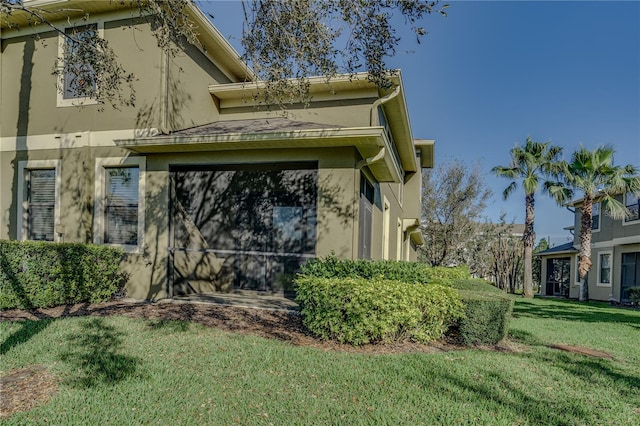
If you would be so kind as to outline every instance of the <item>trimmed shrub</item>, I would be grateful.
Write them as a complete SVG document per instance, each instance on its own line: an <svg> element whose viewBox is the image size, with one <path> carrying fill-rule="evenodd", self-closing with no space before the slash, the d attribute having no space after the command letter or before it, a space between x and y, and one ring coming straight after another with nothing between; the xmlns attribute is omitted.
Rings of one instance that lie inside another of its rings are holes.
<svg viewBox="0 0 640 426"><path fill-rule="evenodd" d="M322 258L312 259L302 266L299 275L323 278L360 278L371 279L381 277L388 280L395 280L413 284L423 284L436 283L447 285L453 280L470 278L469 270L466 265L457 267L431 267L423 263L399 261L341 260L332 255Z"/></svg>
<svg viewBox="0 0 640 426"><path fill-rule="evenodd" d="M124 285L124 277L119 271L119 265L123 255L122 251L113 247L84 244L16 241L0 241L0 309L10 309L15 308L28 309L84 302L100 302L109 300Z"/></svg>
<svg viewBox="0 0 640 426"><path fill-rule="evenodd" d="M297 289L297 301L301 308L301 313L305 326L313 333L322 338L358 345L367 343L396 341L406 339L424 343L439 338L451 323L462 318L463 308L458 292L451 288L438 285L410 285L397 281L378 278L369 279L361 278L329 278L300 276L296 279Z"/></svg>
<svg viewBox="0 0 640 426"><path fill-rule="evenodd" d="M505 293L483 280L473 279L471 280L458 280L453 282L453 287L459 289L464 307L464 315L455 326L450 328L447 335L466 345L491 345L496 344L506 336L509 320L514 306L514 297Z"/></svg>

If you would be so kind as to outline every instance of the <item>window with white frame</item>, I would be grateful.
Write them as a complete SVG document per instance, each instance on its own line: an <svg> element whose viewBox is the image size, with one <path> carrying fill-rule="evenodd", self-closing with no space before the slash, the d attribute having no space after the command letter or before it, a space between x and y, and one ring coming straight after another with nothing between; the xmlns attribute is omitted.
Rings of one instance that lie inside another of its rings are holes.
<svg viewBox="0 0 640 426"><path fill-rule="evenodd" d="M632 192L626 192L624 199L625 205L630 213L630 215L624 219L624 223L640 220L640 197L636 194Z"/></svg>
<svg viewBox="0 0 640 426"><path fill-rule="evenodd" d="M56 230L60 218L59 199L60 175L60 160L42 160L38 161L21 161L18 165L20 178L18 185L18 204L19 208L17 234L19 240L52 241L58 241Z"/></svg>
<svg viewBox="0 0 640 426"><path fill-rule="evenodd" d="M592 230L599 230L600 226L600 203L594 203L592 206Z"/></svg>
<svg viewBox="0 0 640 426"><path fill-rule="evenodd" d="M602 252L598 254L598 285L609 286L611 285L612 271L612 252Z"/></svg>
<svg viewBox="0 0 640 426"><path fill-rule="evenodd" d="M103 23L93 23L64 29L64 35L60 34L58 45L58 106L71 106L92 104L97 102L90 95L96 91L96 76L94 68L90 65L92 56L97 48L95 38L103 36Z"/></svg>
<svg viewBox="0 0 640 426"><path fill-rule="evenodd" d="M140 252L143 246L144 220L144 197L145 163L144 157L119 158L100 158L96 160L96 195L94 211L94 242L121 246L129 251Z"/></svg>

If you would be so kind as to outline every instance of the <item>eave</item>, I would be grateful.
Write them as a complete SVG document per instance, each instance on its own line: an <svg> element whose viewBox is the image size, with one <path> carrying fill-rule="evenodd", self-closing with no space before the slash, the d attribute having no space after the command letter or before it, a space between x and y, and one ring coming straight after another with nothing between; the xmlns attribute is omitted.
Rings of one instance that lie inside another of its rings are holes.
<svg viewBox="0 0 640 426"><path fill-rule="evenodd" d="M384 156L378 161L372 163L367 166L378 182L391 182L398 183L402 182L400 165L396 161L390 150L390 143L383 128L379 127L318 129L272 132L248 133L234 133L188 136L178 136L174 135L115 140L116 145L134 152L143 154L162 153L251 150L274 149L292 149L354 147L364 159L375 157L384 147Z"/></svg>
<svg viewBox="0 0 640 426"><path fill-rule="evenodd" d="M353 75L339 75L328 80L323 77L313 77L309 78L311 101L354 99L373 97L381 98L392 93L395 87L400 87L399 94L380 106L384 109L396 143L396 147L401 163L402 170L407 173L417 172L419 168L417 161L400 70L396 75L389 77L394 86L386 90L380 89L373 83L368 80L366 72ZM265 86L265 82L256 81L245 83L223 84L214 84L209 86L209 91L219 102L221 109L248 106L254 105L253 100ZM372 123L373 127L378 123Z"/></svg>
<svg viewBox="0 0 640 426"><path fill-rule="evenodd" d="M78 0L32 0L24 2L26 7L37 8L42 17L57 27L67 26L75 20L81 20L89 13L89 23L100 19L93 15L109 13L110 20L129 19L137 18L141 16L140 12L130 5L114 1ZM194 29L205 53L209 58L231 81L236 82L251 80L255 79L255 74L240 57L238 53L202 12L197 6L188 1L186 11L194 26ZM16 29L10 28L6 13L1 16L2 39L33 34L54 30L51 26L32 20L28 13L17 10L10 15L10 24Z"/></svg>

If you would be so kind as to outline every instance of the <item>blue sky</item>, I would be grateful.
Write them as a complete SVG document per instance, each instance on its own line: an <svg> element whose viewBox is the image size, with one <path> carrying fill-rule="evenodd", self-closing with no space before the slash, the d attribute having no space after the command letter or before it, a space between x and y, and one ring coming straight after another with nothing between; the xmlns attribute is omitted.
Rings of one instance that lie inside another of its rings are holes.
<svg viewBox="0 0 640 426"><path fill-rule="evenodd" d="M480 162L487 184L495 193L485 214L496 221L503 211L508 219L520 223L524 222L524 195L520 188L505 202L500 194L510 181L489 174L492 166L509 164L509 150L516 144L522 144L528 135L537 141L549 141L564 148L566 160L581 144L591 149L604 144L611 144L616 150L615 164L632 164L640 168L640 2L604 2L582 1L558 2L484 1L468 2L452 1L446 18L436 15L427 16L423 24L429 33L418 45L409 29L401 31L402 45L396 56L388 61L389 66L402 69L414 137L436 139L436 162L459 159L469 164ZM539 193L536 204L536 230L538 238L550 237L553 245L565 243L570 236L563 228L573 223L572 214ZM240 2L200 1L202 9L214 15L213 23L239 51L243 17Z"/></svg>

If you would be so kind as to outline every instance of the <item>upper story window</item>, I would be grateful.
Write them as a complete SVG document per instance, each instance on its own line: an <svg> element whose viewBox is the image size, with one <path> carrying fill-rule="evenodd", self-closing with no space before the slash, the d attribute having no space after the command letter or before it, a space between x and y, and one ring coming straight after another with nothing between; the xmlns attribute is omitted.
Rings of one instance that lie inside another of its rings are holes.
<svg viewBox="0 0 640 426"><path fill-rule="evenodd" d="M640 198L638 195L628 191L625 195L624 200L626 208L631 212L629 217L625 218L624 222L629 222L636 221L640 219Z"/></svg>
<svg viewBox="0 0 640 426"><path fill-rule="evenodd" d="M599 230L600 226L600 203L594 203L592 207L592 224L591 229L594 230Z"/></svg>
<svg viewBox="0 0 640 426"><path fill-rule="evenodd" d="M93 23L64 29L65 35L59 35L58 56L58 106L70 106L94 104L97 102L90 96L96 92L96 73L91 63L95 63L96 51L100 48L96 43L96 39L102 36L103 30L103 23Z"/></svg>

